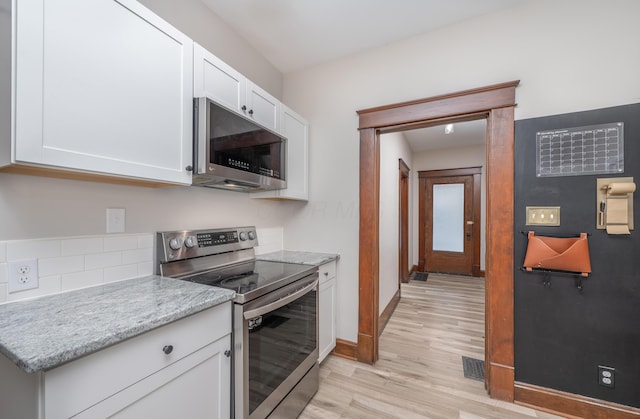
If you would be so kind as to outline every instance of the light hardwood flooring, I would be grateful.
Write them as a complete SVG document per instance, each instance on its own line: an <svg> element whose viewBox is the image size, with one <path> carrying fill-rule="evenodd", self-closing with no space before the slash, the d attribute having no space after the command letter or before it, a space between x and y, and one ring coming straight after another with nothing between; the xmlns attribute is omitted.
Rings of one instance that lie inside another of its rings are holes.
<svg viewBox="0 0 640 419"><path fill-rule="evenodd" d="M481 381L464 378L461 356L484 359L484 279L434 274L430 274L427 282L413 281L402 285L400 302L380 338L379 361L373 366L333 356L327 357L320 367L320 389L300 416L305 419L350 418L447 418L474 419L557 418L559 417L525 407L489 398Z"/></svg>

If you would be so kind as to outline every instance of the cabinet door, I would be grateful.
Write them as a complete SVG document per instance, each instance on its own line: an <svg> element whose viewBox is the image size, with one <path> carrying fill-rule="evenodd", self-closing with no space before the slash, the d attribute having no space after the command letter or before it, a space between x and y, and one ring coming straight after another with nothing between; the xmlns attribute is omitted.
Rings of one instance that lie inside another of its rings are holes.
<svg viewBox="0 0 640 419"><path fill-rule="evenodd" d="M22 0L17 2L16 91L16 132L14 156L15 161L186 184L190 183L191 175L185 168L192 160L192 113L193 41L134 0Z"/></svg>
<svg viewBox="0 0 640 419"><path fill-rule="evenodd" d="M230 350L231 340L229 334L222 338L164 369L129 387L78 415L77 418L111 417L121 419L136 419L140 418L169 419L179 418L202 419L216 418L225 419L230 417L231 395L231 358L225 355L225 351Z"/></svg>
<svg viewBox="0 0 640 419"><path fill-rule="evenodd" d="M258 86L247 80L247 93L246 97L247 115L263 126L280 133L280 111L281 103L275 98Z"/></svg>
<svg viewBox="0 0 640 419"><path fill-rule="evenodd" d="M335 320L336 300L336 291L335 262L331 262L320 267L319 304L319 340L318 344L319 348L319 362L322 362L327 355L335 348L336 338L336 324Z"/></svg>
<svg viewBox="0 0 640 419"><path fill-rule="evenodd" d="M237 111L242 112L242 108L245 104L246 94L246 80L244 76L198 44L194 44L194 97L207 97L222 105Z"/></svg>
<svg viewBox="0 0 640 419"><path fill-rule="evenodd" d="M309 128L307 121L285 105L282 105L281 118L281 132L287 139L286 174L287 184L287 188L282 190L264 192L252 194L253 198L275 198L306 201L308 198L308 180L309 140L308 136Z"/></svg>

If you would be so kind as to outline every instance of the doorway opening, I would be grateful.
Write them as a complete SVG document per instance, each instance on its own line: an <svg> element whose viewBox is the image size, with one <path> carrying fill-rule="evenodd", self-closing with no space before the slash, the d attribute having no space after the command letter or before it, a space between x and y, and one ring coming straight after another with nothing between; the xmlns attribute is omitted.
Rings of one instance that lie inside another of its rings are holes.
<svg viewBox="0 0 640 419"><path fill-rule="evenodd" d="M513 341L513 153L515 90L520 81L516 81L425 99L358 111L360 136L360 216L358 342L355 349L357 360L374 364L378 358L379 296L379 275L380 133L389 132L481 119L487 119L486 145L487 219L486 294L485 315L486 321L485 384L491 397L512 401L514 392Z"/></svg>

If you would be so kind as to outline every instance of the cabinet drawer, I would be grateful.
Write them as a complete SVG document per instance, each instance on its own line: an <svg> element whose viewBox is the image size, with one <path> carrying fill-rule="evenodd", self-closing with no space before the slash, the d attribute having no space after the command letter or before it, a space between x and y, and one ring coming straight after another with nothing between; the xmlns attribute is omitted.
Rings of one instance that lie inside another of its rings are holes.
<svg viewBox="0 0 640 419"><path fill-rule="evenodd" d="M231 303L228 302L151 331L46 372L44 376L44 398L45 414L47 418L67 418L99 402L121 390L170 365L231 332ZM165 354L163 347L170 345L174 348L169 354Z"/></svg>
<svg viewBox="0 0 640 419"><path fill-rule="evenodd" d="M334 261L324 264L319 267L319 279L320 283L322 283L326 280L335 277L336 273L336 263L337 262Z"/></svg>

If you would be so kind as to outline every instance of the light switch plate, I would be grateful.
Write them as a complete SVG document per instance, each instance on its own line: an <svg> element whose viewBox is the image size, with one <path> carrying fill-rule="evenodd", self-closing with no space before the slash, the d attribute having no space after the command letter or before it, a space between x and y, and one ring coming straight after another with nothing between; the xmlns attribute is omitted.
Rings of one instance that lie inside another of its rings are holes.
<svg viewBox="0 0 640 419"><path fill-rule="evenodd" d="M527 206L526 209L526 225L535 225L556 226L560 226L560 207L558 206L533 207Z"/></svg>

